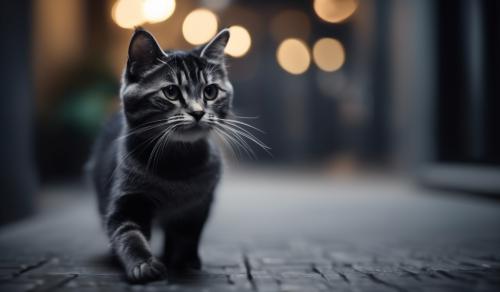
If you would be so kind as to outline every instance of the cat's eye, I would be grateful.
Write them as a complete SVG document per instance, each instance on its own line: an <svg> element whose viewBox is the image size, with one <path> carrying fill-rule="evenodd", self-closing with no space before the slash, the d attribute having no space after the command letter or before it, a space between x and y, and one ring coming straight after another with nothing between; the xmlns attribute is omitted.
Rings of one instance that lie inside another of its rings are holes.
<svg viewBox="0 0 500 292"><path fill-rule="evenodd" d="M203 92L205 100L214 100L218 95L218 90L219 92L218 86L214 84L210 84L204 88L204 92Z"/></svg>
<svg viewBox="0 0 500 292"><path fill-rule="evenodd" d="M181 94L179 87L175 85L169 85L162 90L166 98L173 101L177 100L180 98Z"/></svg>

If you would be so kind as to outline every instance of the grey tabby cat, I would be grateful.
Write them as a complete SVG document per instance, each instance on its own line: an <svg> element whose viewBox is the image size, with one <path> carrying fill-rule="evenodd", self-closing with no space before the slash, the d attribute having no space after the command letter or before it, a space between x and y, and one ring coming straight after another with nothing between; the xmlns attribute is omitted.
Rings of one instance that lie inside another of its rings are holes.
<svg viewBox="0 0 500 292"><path fill-rule="evenodd" d="M233 90L225 66L224 49L230 37L229 30L223 29L207 44L191 51L163 51L150 33L139 28L134 33L129 46L127 65L123 75L120 97L122 106L120 111L107 123L96 143L90 164L93 182L98 196L99 209L113 251L122 264L130 281L143 282L163 278L170 269L200 269L201 265L198 249L202 229L207 218L221 171L221 160L218 150L208 137L213 129L225 135L238 133L247 135L236 121L227 118L230 112ZM152 253L148 242L153 222L158 222L165 233L164 256L158 260Z"/></svg>

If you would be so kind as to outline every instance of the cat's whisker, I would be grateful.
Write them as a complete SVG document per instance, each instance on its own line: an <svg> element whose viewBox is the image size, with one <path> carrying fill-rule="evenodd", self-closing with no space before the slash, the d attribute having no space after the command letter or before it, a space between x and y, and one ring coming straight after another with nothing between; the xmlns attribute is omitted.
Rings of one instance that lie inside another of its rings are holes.
<svg viewBox="0 0 500 292"><path fill-rule="evenodd" d="M127 134L126 135L122 135L115 139L123 139L129 136L143 132L146 132L152 130L161 126L167 125L177 121L184 121L185 119L184 117L180 116L176 116L165 119L162 119L144 123L143 125L149 125L145 127L143 126L133 129L129 130Z"/></svg>
<svg viewBox="0 0 500 292"><path fill-rule="evenodd" d="M256 144L264 150L270 154L268 150L272 149L266 145L256 137L253 135L246 132L244 132L234 128L227 124L220 123L217 125L219 125L230 131L234 133L242 136L248 139Z"/></svg>
<svg viewBox="0 0 500 292"><path fill-rule="evenodd" d="M228 133L221 128L217 128L216 126L215 130L216 129L224 136L225 136L231 145L235 145L237 146L236 148L240 156L241 154L240 148L244 150L247 155L247 156L252 157L247 148L243 145L237 140Z"/></svg>
<svg viewBox="0 0 500 292"><path fill-rule="evenodd" d="M173 126L172 127L172 128L164 137L160 142L159 153L163 153L164 150L167 145L168 145L169 139L174 132L176 128L183 125L188 124L187 122L180 122ZM156 169L157 162L156 160L154 166ZM159 158L158 155L156 156Z"/></svg>
<svg viewBox="0 0 500 292"><path fill-rule="evenodd" d="M149 156L147 164L147 168L151 169L150 166L154 166L152 167L155 168L157 164L158 156L161 151L159 151L162 145L168 141L168 137L172 134L177 127L188 123L180 121L174 121L176 122L172 122L170 126L165 130L162 133L158 140L153 147Z"/></svg>
<svg viewBox="0 0 500 292"><path fill-rule="evenodd" d="M225 129L229 132L227 133L232 133L235 137L239 137L239 138L244 141L246 140L242 139L243 137L251 141L261 148L262 149L269 155L272 156L272 152L271 154L268 149L271 149L265 145L254 139L250 136L242 132L231 128L226 126ZM245 145L248 145L248 148L252 149L251 148L245 141Z"/></svg>
<svg viewBox="0 0 500 292"><path fill-rule="evenodd" d="M157 120L145 123L142 125L146 125L148 126L143 126L128 130L127 134L117 137L116 140L121 139L123 139L131 135L139 133L148 131L153 129L157 127L163 126L168 119L159 119L161 120Z"/></svg>
<svg viewBox="0 0 500 292"><path fill-rule="evenodd" d="M162 134L157 140L154 145L153 148L150 153L147 163L146 167L149 169L152 169L156 167L156 163L155 162L157 155L157 149L161 143L162 139L163 140L166 134L167 136L169 132L169 128L162 133ZM153 167L153 168L151 167L152 165Z"/></svg>
<svg viewBox="0 0 500 292"><path fill-rule="evenodd" d="M183 117L178 117L178 118L167 121L168 124L178 122L187 121L187 119Z"/></svg>
<svg viewBox="0 0 500 292"><path fill-rule="evenodd" d="M171 120L179 118L184 118L184 116L179 114L177 114L171 117L167 118L167 120Z"/></svg>
<svg viewBox="0 0 500 292"><path fill-rule="evenodd" d="M238 125L246 126L259 132L263 134L265 134L265 132L258 128L249 124L240 121L229 119L225 119L220 118L216 119L219 120L223 122L224 123L231 124L236 127L242 130L247 131L249 131L248 130Z"/></svg>
<svg viewBox="0 0 500 292"><path fill-rule="evenodd" d="M214 127L215 134L220 138L223 143L227 145L227 147L231 153L231 156L238 161L239 161L239 159L235 152L235 151L232 144L228 141L225 136L221 134L219 129L215 128Z"/></svg>
<svg viewBox="0 0 500 292"><path fill-rule="evenodd" d="M167 129L164 130L153 147L153 149L152 149L147 162L147 168L149 169L151 165L151 162L154 161L156 156L157 156L156 151L159 145L166 135L168 135L171 130L177 125L175 123L174 125L170 125Z"/></svg>
<svg viewBox="0 0 500 292"><path fill-rule="evenodd" d="M116 174L116 173L120 166L120 163L125 163L128 158L133 154L144 146L145 147L149 146L150 144L154 142L154 140L158 138L162 133L160 131L160 133L153 136L140 143L139 145L131 150L130 150L120 157L117 157L117 163L112 172L110 177L110 181ZM116 139L115 142L116 144Z"/></svg>
<svg viewBox="0 0 500 292"><path fill-rule="evenodd" d="M233 129L236 130L240 130L253 138L257 139L258 140L253 134L246 129L239 126L235 124L229 123L222 120L216 120L216 123L221 126L227 128Z"/></svg>
<svg viewBox="0 0 500 292"><path fill-rule="evenodd" d="M157 125L146 127L142 127L142 128L131 131L126 134L120 136L115 139L117 140L121 140L133 135L145 132L147 132L165 125L163 124L159 124Z"/></svg>
<svg viewBox="0 0 500 292"><path fill-rule="evenodd" d="M156 139L161 135L161 132L147 139L138 145L138 146L131 150L129 150L127 154L121 157L120 156L118 161L120 162L127 161L125 160L129 157L143 146L147 146L151 144ZM125 135L123 136L127 136L129 135ZM160 125L163 126L163 125L164 124ZM145 144L147 145L144 145Z"/></svg>
<svg viewBox="0 0 500 292"><path fill-rule="evenodd" d="M223 127L220 124L214 123L214 129L219 131L231 141L237 145L237 149L241 148L245 151L248 156L254 159L256 158L256 156L254 152L251 148L246 142L246 141L237 135L233 133L228 131Z"/></svg>
<svg viewBox="0 0 500 292"><path fill-rule="evenodd" d="M240 116L235 114L231 114L231 116L232 116L239 119L259 119L259 116Z"/></svg>
<svg viewBox="0 0 500 292"><path fill-rule="evenodd" d="M255 159L256 159L256 157L255 153L248 143L240 136L232 132L226 132L230 137L231 138L245 151L250 158Z"/></svg>

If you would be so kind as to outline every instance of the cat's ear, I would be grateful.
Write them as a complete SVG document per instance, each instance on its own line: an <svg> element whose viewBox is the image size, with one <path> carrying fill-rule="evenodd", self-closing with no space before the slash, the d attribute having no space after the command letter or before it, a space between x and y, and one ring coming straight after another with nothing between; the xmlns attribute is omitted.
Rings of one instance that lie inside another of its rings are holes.
<svg viewBox="0 0 500 292"><path fill-rule="evenodd" d="M155 39L150 33L143 29L139 27L135 31L130 42L128 53L128 61L127 66L130 74L136 75L141 73L149 69L153 65L161 61L160 57L161 58L166 56Z"/></svg>
<svg viewBox="0 0 500 292"><path fill-rule="evenodd" d="M199 56L206 59L210 62L219 63L224 63L224 50L229 40L230 36L229 29L226 28L222 30L203 47L202 48Z"/></svg>

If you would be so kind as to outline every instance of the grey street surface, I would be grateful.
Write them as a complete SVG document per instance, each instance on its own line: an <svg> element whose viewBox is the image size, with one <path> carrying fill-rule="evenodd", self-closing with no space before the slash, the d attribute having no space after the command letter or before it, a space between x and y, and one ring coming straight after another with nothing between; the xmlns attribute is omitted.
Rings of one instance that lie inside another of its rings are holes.
<svg viewBox="0 0 500 292"><path fill-rule="evenodd" d="M63 187L47 189L43 198L41 212L37 217L0 229L0 291L242 291L500 291L500 202L418 188L409 182L387 177L334 177L266 171L229 172L219 190L211 219L205 231L202 249L204 264L203 271L145 285L130 285L125 282L120 268L109 255L107 243L96 214L93 198L88 191ZM160 234L154 233L152 247L159 250L162 238Z"/></svg>

